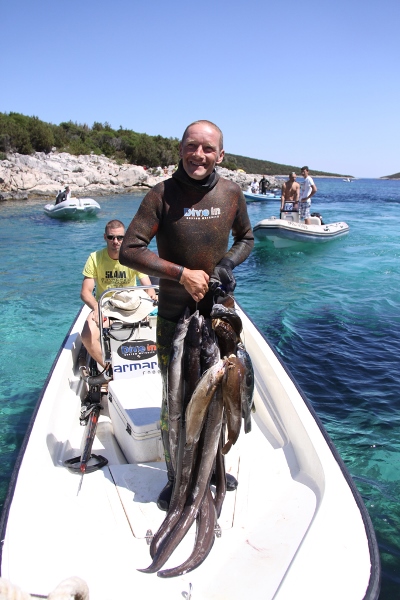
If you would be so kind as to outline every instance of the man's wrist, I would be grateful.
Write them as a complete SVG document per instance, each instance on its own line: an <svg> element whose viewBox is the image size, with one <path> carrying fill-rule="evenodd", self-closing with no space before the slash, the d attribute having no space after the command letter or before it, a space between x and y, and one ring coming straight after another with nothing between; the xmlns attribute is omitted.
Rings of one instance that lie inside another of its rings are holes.
<svg viewBox="0 0 400 600"><path fill-rule="evenodd" d="M183 266L179 266L179 270L178 277L177 281L182 284L181 280L184 269L184 267Z"/></svg>

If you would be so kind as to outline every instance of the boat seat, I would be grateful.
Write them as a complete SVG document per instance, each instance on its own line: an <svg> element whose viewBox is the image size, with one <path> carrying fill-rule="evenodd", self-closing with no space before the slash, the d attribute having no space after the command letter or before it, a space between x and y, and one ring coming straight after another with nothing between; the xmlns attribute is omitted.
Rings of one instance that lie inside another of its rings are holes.
<svg viewBox="0 0 400 600"><path fill-rule="evenodd" d="M322 225L320 217L312 216L308 218L309 222L309 224L316 225Z"/></svg>

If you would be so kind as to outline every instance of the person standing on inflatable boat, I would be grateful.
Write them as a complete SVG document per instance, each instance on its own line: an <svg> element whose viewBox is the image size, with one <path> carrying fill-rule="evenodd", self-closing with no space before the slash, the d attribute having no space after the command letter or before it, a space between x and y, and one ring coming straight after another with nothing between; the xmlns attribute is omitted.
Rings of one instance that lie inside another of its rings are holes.
<svg viewBox="0 0 400 600"><path fill-rule="evenodd" d="M311 199L313 195L317 192L317 188L313 180L309 174L308 166L301 167L301 173L304 179L303 183L301 185L300 199L299 208L299 212L300 220L304 220L304 224L310 224L311 222L309 219L310 215L311 203Z"/></svg>
<svg viewBox="0 0 400 600"><path fill-rule="evenodd" d="M224 158L222 131L210 121L200 120L189 125L184 132L179 148L181 158L177 171L168 179L158 184L147 193L127 231L120 252L120 263L160 278L160 284L157 329L158 355L162 377L166 379L170 350L176 324L187 305L193 313L197 309L205 316L209 316L213 303L213 293L209 288L210 281L216 286L221 285L227 293L233 293L236 283L232 270L248 257L254 245L254 238L243 193L238 185L218 175L215 168ZM170 467L168 447L168 419L166 398L162 398L161 427L169 481L159 496L158 505L162 510L167 510L173 487L173 473ZM157 241L158 255L147 248L154 235ZM237 482L233 477L227 483L229 489L235 489ZM233 246L228 250L229 236L232 231Z"/></svg>

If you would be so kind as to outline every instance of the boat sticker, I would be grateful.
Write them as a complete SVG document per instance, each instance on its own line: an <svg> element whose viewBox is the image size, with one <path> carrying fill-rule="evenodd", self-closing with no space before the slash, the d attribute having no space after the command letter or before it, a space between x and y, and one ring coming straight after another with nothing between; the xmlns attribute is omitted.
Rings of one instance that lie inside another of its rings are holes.
<svg viewBox="0 0 400 600"><path fill-rule="evenodd" d="M121 344L117 350L118 355L122 358L126 360L135 361L139 361L146 360L156 355L157 347L154 341L150 340L131 340Z"/></svg>

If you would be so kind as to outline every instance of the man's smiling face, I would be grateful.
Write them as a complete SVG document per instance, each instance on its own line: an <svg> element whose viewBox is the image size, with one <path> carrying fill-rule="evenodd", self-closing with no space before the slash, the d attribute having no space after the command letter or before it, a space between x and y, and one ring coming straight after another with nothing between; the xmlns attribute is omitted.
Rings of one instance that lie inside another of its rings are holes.
<svg viewBox="0 0 400 600"><path fill-rule="evenodd" d="M192 178L196 180L202 180L212 173L216 165L222 162L224 155L224 151L220 146L221 142L219 132L211 126L204 123L197 123L189 127L184 138L180 144L180 153L185 171Z"/></svg>

